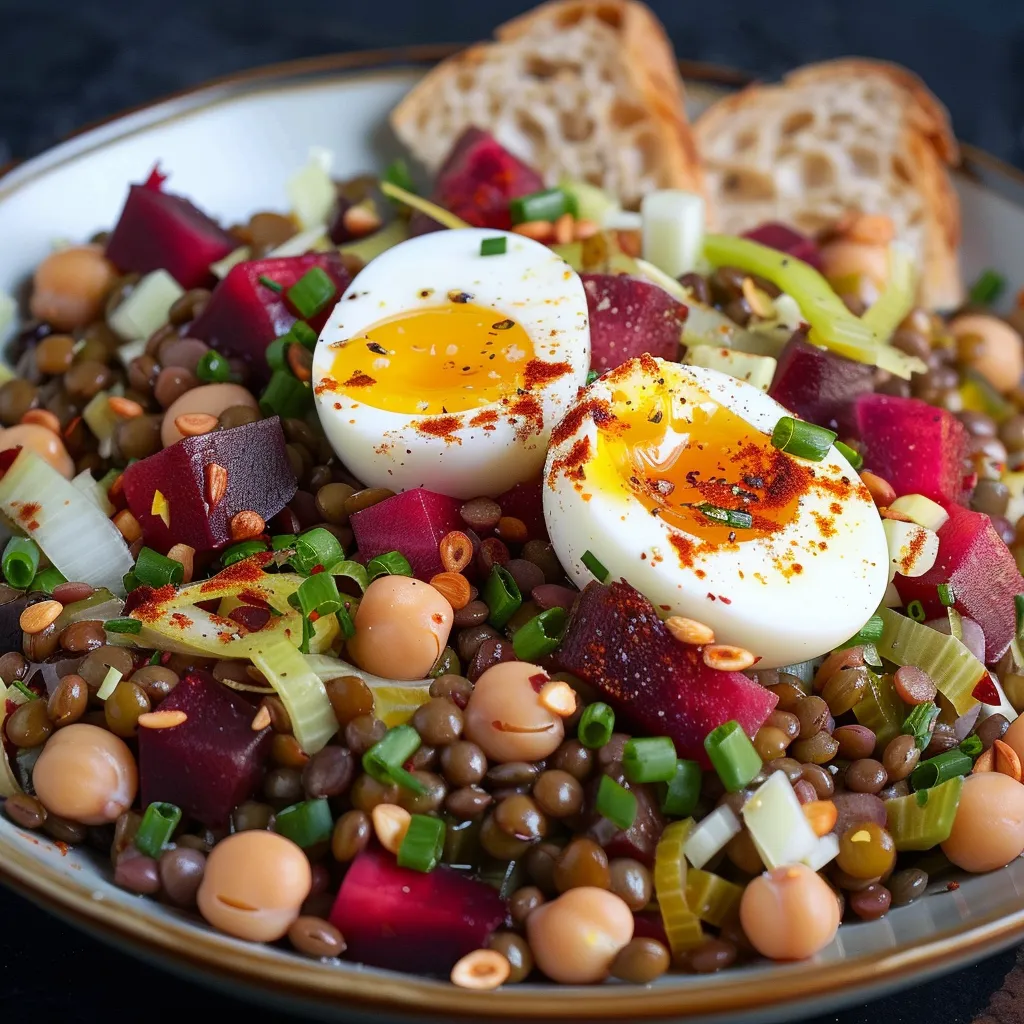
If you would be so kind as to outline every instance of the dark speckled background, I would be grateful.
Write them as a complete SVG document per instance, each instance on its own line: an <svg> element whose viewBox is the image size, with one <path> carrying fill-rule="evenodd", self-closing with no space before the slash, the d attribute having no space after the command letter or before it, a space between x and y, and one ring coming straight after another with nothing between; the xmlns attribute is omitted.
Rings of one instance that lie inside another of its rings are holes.
<svg viewBox="0 0 1024 1024"><path fill-rule="evenodd" d="M0 0L0 162L33 154L87 122L215 76L269 62L338 51L417 43L470 40L486 36L493 24L530 6L521 0L353 3L348 0L166 0L158 4L141 0ZM717 0L713 3L652 0L682 57L728 64L767 78L803 62L852 53L902 61L923 76L950 109L960 137L1024 168L1024 0L852 0L846 4L816 0ZM199 1013L205 1021L242 1014L253 1024L299 1020L269 1010L252 1008L172 978L103 947L37 911L19 897L0 890L0 1021L108 1023L113 1019L163 1020ZM1020 1024L1024 1015L1016 971L1005 990L999 991L1017 956L1010 951L903 995L820 1019L814 1024L971 1024Z"/></svg>

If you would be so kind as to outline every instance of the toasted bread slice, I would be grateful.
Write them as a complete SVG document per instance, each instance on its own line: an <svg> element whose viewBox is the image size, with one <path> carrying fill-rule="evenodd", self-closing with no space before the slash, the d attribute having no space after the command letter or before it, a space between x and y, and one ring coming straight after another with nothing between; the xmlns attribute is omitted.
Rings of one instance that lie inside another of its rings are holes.
<svg viewBox="0 0 1024 1024"><path fill-rule="evenodd" d="M721 230L736 234L767 221L783 221L811 234L831 226L851 212L886 215L892 220L897 236L915 249L921 274L919 298L928 308L953 308L963 299L957 254L960 237L959 205L947 170L959 157L946 109L915 75L897 65L862 59L840 59L794 70L779 85L754 85L713 105L696 122L695 129L706 168L708 188Z"/></svg>
<svg viewBox="0 0 1024 1024"><path fill-rule="evenodd" d="M473 125L491 133L503 146L536 169L550 186L565 175L598 185L618 197L625 206L636 206L647 191L669 187L704 191L700 161L685 113L684 93L671 46L660 23L644 4L631 0L554 0L498 28L495 42L476 45L447 60L427 75L393 111L390 122L399 137L432 172L438 168L462 130Z"/></svg>

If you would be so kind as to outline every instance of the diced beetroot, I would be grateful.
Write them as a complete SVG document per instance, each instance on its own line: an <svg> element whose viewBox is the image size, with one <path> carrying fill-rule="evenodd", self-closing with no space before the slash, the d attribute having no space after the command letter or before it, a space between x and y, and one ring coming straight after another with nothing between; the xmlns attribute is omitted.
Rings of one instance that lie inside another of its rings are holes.
<svg viewBox="0 0 1024 1024"><path fill-rule="evenodd" d="M527 539L547 539L548 535L544 519L542 500L542 482L540 478L536 480L517 484L495 499L500 507L503 515L520 519L527 526Z"/></svg>
<svg viewBox="0 0 1024 1024"><path fill-rule="evenodd" d="M856 416L865 468L881 476L893 486L897 496L918 493L944 504L965 501L963 461L968 452L968 436L965 429L952 413L915 399L869 393L856 400Z"/></svg>
<svg viewBox="0 0 1024 1024"><path fill-rule="evenodd" d="M587 298L590 321L591 343L591 367L602 372L644 353L670 360L678 360L682 331L689 310L659 286L625 275L586 273L581 275Z"/></svg>
<svg viewBox="0 0 1024 1024"><path fill-rule="evenodd" d="M1004 654L1015 634L1014 596L1024 592L1024 580L1017 568L1014 558L987 515L952 504L947 508L950 517L938 532L939 551L936 563L927 573L913 579L896 575L895 584L904 603L919 599L929 616L944 613L936 591L939 584L948 583L952 585L956 610L980 624L985 636L985 661L993 664Z"/></svg>
<svg viewBox="0 0 1024 1024"><path fill-rule="evenodd" d="M252 730L255 707L240 694L226 687L205 671L195 671L181 680L159 706L161 711L179 710L188 716L184 724L164 729L140 729L138 738L139 766L142 806L157 801L174 803L188 816L213 829L226 825L233 808L252 797L259 790L272 743L272 729Z"/></svg>
<svg viewBox="0 0 1024 1024"><path fill-rule="evenodd" d="M668 949L669 944L663 921L660 912L646 911L634 912L634 938L650 938L659 941Z"/></svg>
<svg viewBox="0 0 1024 1024"><path fill-rule="evenodd" d="M615 763L603 772L633 793L637 801L637 812L633 823L628 830L619 830L612 823L595 812L588 829L588 835L604 848L609 858L629 857L649 866L653 866L657 843L666 825L666 821L660 811L655 795L649 786L628 783L620 763ZM593 805L600 779L592 780L588 788L589 806Z"/></svg>
<svg viewBox="0 0 1024 1024"><path fill-rule="evenodd" d="M186 543L199 552L218 548L230 541L230 520L243 510L257 512L266 522L283 508L296 491L296 480L288 458L279 418L275 417L184 439L128 467L123 474L123 488L129 507L142 527L146 544L164 552L175 543ZM216 501L220 472L210 466L220 466L226 473L226 488Z"/></svg>
<svg viewBox="0 0 1024 1024"><path fill-rule="evenodd" d="M716 670L706 666L696 648L682 645L670 636L650 602L626 582L615 582L607 586L592 582L582 593L572 613L564 640L555 656L561 668L578 676L600 692L617 713L649 735L667 735L674 741L679 758L697 760L703 767L710 767L704 748L704 738L717 726L735 719L752 738L776 705L778 697L741 673Z"/></svg>
<svg viewBox="0 0 1024 1024"><path fill-rule="evenodd" d="M286 291L312 268L319 267L327 273L337 288L336 296L309 324L317 333L321 331L336 302L350 282L351 277L337 252L327 252L243 262L233 267L216 288L203 311L189 328L189 335L204 341L222 353L242 358L260 381L266 379L270 372L265 357L265 351L270 342L287 331L299 319L287 300ZM260 277L277 283L283 287L280 293L260 281Z"/></svg>
<svg viewBox="0 0 1024 1024"><path fill-rule="evenodd" d="M768 222L748 232L743 236L793 256L820 270L822 266L820 252L816 243L810 238L784 224L776 222Z"/></svg>
<svg viewBox="0 0 1024 1024"><path fill-rule="evenodd" d="M504 922L507 906L493 887L441 865L429 874L399 867L391 854L374 847L359 854L347 870L329 919L342 932L347 942L347 957L364 964L395 970L447 975L460 957L485 946L490 935Z"/></svg>
<svg viewBox="0 0 1024 1024"><path fill-rule="evenodd" d="M849 438L857 433L854 403L860 396L873 392L873 367L843 357L809 343L801 332L796 332L781 352L769 395L803 419L838 432L841 438Z"/></svg>
<svg viewBox="0 0 1024 1024"><path fill-rule="evenodd" d="M186 198L160 190L161 177L157 176L143 185L132 185L119 219L107 243L106 256L123 272L137 272L142 274L165 268L185 290L205 285L213 278L210 265L234 250L240 243Z"/></svg>
<svg viewBox="0 0 1024 1024"><path fill-rule="evenodd" d="M366 561L386 552L397 550L407 558L416 577L426 580L443 571L439 553L439 542L448 532L465 528L459 513L462 501L422 488L416 488L396 495L351 516L350 522L361 559Z"/></svg>

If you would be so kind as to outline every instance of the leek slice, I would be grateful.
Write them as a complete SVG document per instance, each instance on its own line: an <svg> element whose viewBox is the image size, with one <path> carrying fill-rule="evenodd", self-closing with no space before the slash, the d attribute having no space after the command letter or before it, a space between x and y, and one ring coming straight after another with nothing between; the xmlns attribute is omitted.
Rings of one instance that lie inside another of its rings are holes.
<svg viewBox="0 0 1024 1024"><path fill-rule="evenodd" d="M642 248L644 260L653 264L673 279L695 270L703 248L705 217L705 203L701 196L678 189L664 189L651 192L644 196L641 205L642 227Z"/></svg>
<svg viewBox="0 0 1024 1024"><path fill-rule="evenodd" d="M737 835L742 831L742 824L732 809L723 803L695 825L684 845L684 852L689 863L696 868L702 868Z"/></svg>
<svg viewBox="0 0 1024 1024"><path fill-rule="evenodd" d="M727 881L719 876L699 869L694 869L687 872L686 885L686 900L690 909L702 921L716 927L720 927L737 915L743 891L743 887Z"/></svg>
<svg viewBox="0 0 1024 1024"><path fill-rule="evenodd" d="M654 880L655 892L665 930L673 956L678 956L701 945L705 940L699 917L691 910L686 897L687 867L683 849L694 823L692 817L670 824L663 832L655 852Z"/></svg>
<svg viewBox="0 0 1024 1024"><path fill-rule="evenodd" d="M308 162L286 182L286 190L293 212L301 227L305 229L319 227L322 231L337 203L337 190L329 173L332 161L332 154L326 150L318 147L311 150Z"/></svg>
<svg viewBox="0 0 1024 1024"><path fill-rule="evenodd" d="M272 685L286 707L292 724L294 736L303 750L311 755L321 750L338 731L339 724L323 683L307 664L304 657L288 639L281 639L260 647L252 656L252 661Z"/></svg>
<svg viewBox="0 0 1024 1024"><path fill-rule="evenodd" d="M803 863L814 871L819 871L838 856L839 850L839 839L834 833L830 833L818 838L816 846L809 856L804 859Z"/></svg>
<svg viewBox="0 0 1024 1024"><path fill-rule="evenodd" d="M811 855L816 847L818 838L811 827L789 780L784 772L776 771L748 798L741 811L744 822L765 866L770 869L786 864L800 862Z"/></svg>
<svg viewBox="0 0 1024 1024"><path fill-rule="evenodd" d="M252 254L250 247L246 246L242 246L232 251L220 260L215 262L210 265L210 270L219 280L225 278L230 271L235 266L250 259Z"/></svg>
<svg viewBox="0 0 1024 1024"><path fill-rule="evenodd" d="M958 715L964 714L978 702L972 692L986 675L986 668L957 638L942 633L886 608L880 608L877 613L883 618L883 634L876 646L881 656L898 665L911 665L920 668L929 674L942 694L952 703ZM861 705L854 707L855 714Z"/></svg>
<svg viewBox="0 0 1024 1024"><path fill-rule="evenodd" d="M93 476L91 471L86 469L72 479L72 484L80 490L84 496L91 500L102 513L109 518L116 510L109 500L107 492Z"/></svg>
<svg viewBox="0 0 1024 1024"><path fill-rule="evenodd" d="M4 742L0 739L0 797L5 799L20 793L21 789L16 776L9 762ZM4 731L9 690L4 681L0 678L0 737L2 737Z"/></svg>
<svg viewBox="0 0 1024 1024"><path fill-rule="evenodd" d="M169 311L174 302L184 294L184 289L165 269L158 269L144 276L108 318L108 324L116 333L127 341L150 337L157 329L167 323Z"/></svg>
<svg viewBox="0 0 1024 1024"><path fill-rule="evenodd" d="M957 776L933 788L886 801L887 827L893 838L897 851L913 850L918 851L931 849L946 840L950 835L964 782L963 776Z"/></svg>
<svg viewBox="0 0 1024 1024"><path fill-rule="evenodd" d="M916 524L929 530L937 532L949 518L949 513L939 504L920 494L908 494L897 498L890 504L890 508L907 516Z"/></svg>
<svg viewBox="0 0 1024 1024"><path fill-rule="evenodd" d="M266 258L290 257L303 255L309 252L318 251L328 251L331 247L331 243L327 236L325 227L321 224L299 232L279 245L268 253Z"/></svg>
<svg viewBox="0 0 1024 1024"><path fill-rule="evenodd" d="M99 453L104 457L109 457L113 449L113 435L120 420L110 406L109 401L112 391L100 390L87 404L82 411L82 417L99 442Z"/></svg>
<svg viewBox="0 0 1024 1024"><path fill-rule="evenodd" d="M404 204L426 215L437 222L450 229L461 229L471 227L468 223L447 210L388 181L382 179L379 183L380 190L383 194Z"/></svg>
<svg viewBox="0 0 1024 1024"><path fill-rule="evenodd" d="M863 315L861 319L880 340L888 340L914 306L916 279L913 250L904 243L892 242L888 250L888 278L881 295Z"/></svg>
<svg viewBox="0 0 1024 1024"><path fill-rule="evenodd" d="M621 212L620 204L608 193L599 187L585 181L564 177L559 182L558 187L575 201L577 218L592 221L601 227L610 215Z"/></svg>
<svg viewBox="0 0 1024 1024"><path fill-rule="evenodd" d="M859 723L875 732L879 744L883 746L900 733L905 716L905 710L890 677L871 672L867 677L868 686L863 697L853 708L853 712Z"/></svg>
<svg viewBox="0 0 1024 1024"><path fill-rule="evenodd" d="M22 449L0 482L0 509L12 522L22 526L66 579L84 582L98 588L105 588L118 595L125 593L121 578L133 567L133 560L122 536L110 520L77 488L44 460L27 449Z"/></svg>

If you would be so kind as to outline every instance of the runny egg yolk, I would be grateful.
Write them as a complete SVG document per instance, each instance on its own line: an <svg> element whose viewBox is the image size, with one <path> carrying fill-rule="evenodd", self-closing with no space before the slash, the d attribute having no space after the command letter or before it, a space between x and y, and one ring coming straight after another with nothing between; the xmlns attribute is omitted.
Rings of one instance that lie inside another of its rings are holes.
<svg viewBox="0 0 1024 1024"><path fill-rule="evenodd" d="M786 526L795 517L800 496L809 488L812 478L808 467L771 446L770 438L701 389L691 388L638 398L620 391L613 396L613 429L600 431L597 457L586 466L587 482L601 490L615 479L651 512L668 524L711 544L735 543L768 537ZM727 522L719 509L740 515Z"/></svg>
<svg viewBox="0 0 1024 1024"><path fill-rule="evenodd" d="M399 413L438 414L464 412L488 405L524 386L526 365L534 358L534 347L528 333L518 322L495 310L468 302L451 303L406 311L378 322L357 337L338 343L331 372L339 387L373 407Z"/></svg>

